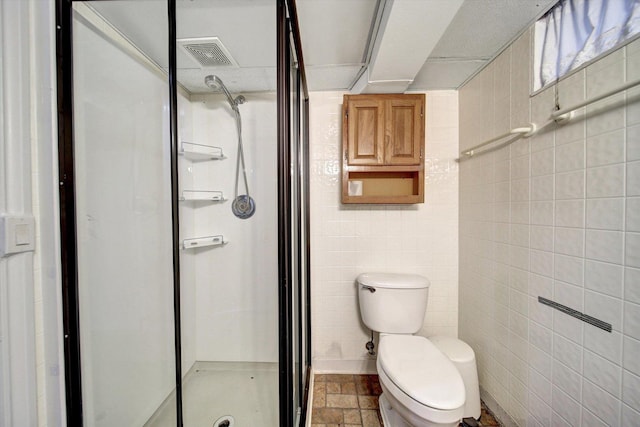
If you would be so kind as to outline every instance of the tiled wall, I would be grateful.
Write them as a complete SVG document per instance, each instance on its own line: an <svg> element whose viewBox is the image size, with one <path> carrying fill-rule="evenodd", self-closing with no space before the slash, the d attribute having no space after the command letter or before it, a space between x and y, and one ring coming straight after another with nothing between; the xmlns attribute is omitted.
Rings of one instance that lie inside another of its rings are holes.
<svg viewBox="0 0 640 427"><path fill-rule="evenodd" d="M431 281L429 304L422 335L442 334L457 336L458 230L458 167L456 162L458 142L457 92L452 91L427 92L426 133L426 170L425 203L411 206L376 205L344 205L340 203L340 178L342 135L341 126L342 92L313 92L310 99L311 191L313 364L316 372L343 372L356 373L376 369L365 349L370 333L361 323L354 280L359 273L373 271L418 273L427 276Z"/></svg>
<svg viewBox="0 0 640 427"><path fill-rule="evenodd" d="M476 350L482 388L521 426L590 425L635 426L640 418L640 161L640 90L634 89L582 109L568 125L551 125L534 136L460 163L460 336ZM531 31L526 32L491 64L459 91L461 150L526 123L544 124L554 109L556 95L561 109L640 76L640 44L639 40L615 52L530 98ZM608 333L538 303L540 295L613 324L613 333Z"/></svg>

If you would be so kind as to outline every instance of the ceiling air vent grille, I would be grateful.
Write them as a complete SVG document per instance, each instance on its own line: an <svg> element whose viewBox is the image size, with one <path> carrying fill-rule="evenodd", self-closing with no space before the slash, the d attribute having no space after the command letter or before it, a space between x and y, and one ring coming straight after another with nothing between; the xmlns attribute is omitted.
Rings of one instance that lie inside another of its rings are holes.
<svg viewBox="0 0 640 427"><path fill-rule="evenodd" d="M185 39L177 40L178 44L202 67L238 67L237 63L226 48L216 36L209 38Z"/></svg>

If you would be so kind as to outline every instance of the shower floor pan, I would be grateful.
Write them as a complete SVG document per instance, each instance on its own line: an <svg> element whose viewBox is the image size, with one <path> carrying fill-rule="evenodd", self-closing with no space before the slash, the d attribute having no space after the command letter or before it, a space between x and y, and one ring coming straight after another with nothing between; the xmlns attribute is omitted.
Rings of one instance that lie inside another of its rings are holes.
<svg viewBox="0 0 640 427"><path fill-rule="evenodd" d="M278 427L278 371L276 363L235 362L196 362L186 375L183 384L183 415L184 427L213 427L215 421L225 416L233 417L232 427L244 427L251 426ZM160 407L144 426L147 427L176 427L176 414L175 395L171 395Z"/></svg>

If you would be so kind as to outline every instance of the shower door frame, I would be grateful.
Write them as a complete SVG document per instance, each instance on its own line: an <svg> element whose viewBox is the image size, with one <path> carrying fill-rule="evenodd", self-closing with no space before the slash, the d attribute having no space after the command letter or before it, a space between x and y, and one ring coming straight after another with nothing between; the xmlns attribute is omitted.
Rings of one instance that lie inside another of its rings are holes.
<svg viewBox="0 0 640 427"><path fill-rule="evenodd" d="M277 91L278 193L278 231L281 238L278 245L279 401L279 427L293 427L295 423L294 392L293 381L297 380L301 414L299 425L305 425L311 366L310 268L309 187L309 97L295 0L276 0L277 37ZM83 413L78 286L78 263L74 143L73 96L73 53L72 24L73 2L110 0L56 0L56 50L60 235L62 278L63 343L65 380L66 425L84 426ZM174 327L176 391L176 426L182 426L182 389L180 303L180 259L178 188L178 135L176 33L176 0L166 0L167 11L169 67L168 77L170 112L171 175L172 211ZM290 61L293 50L298 67L296 88L301 104L291 106ZM298 200L296 213L291 211L292 165L296 172L300 191L304 193L304 204ZM297 356L301 370L298 378L294 378L293 322L300 321L296 343L299 343ZM297 248L304 242L304 250L292 251L292 215L303 218L304 228L298 220ZM293 301L292 262L303 266L304 276L298 277L296 294L305 296ZM305 119L300 129L300 119L296 121L297 140L292 139L290 126L292 107L297 109L296 113ZM291 150L297 150L301 164L291 165ZM292 318L294 302L303 309L297 319Z"/></svg>
<svg viewBox="0 0 640 427"><path fill-rule="evenodd" d="M293 407L297 397L301 405L299 425L305 426L311 373L310 250L309 157L309 97L295 0L279 0L277 6L277 73L278 139L278 236L279 282L278 289L279 311L279 381L280 427L293 427L297 408ZM293 377L295 372L294 354L297 358L300 369L297 385L298 396L294 395ZM292 180L296 180L297 195L303 197L292 209ZM297 69L295 87L291 83L291 67L294 63ZM296 354L294 350L294 336L293 325L297 320L298 324ZM291 106L292 89L296 94L299 105ZM298 318L294 318L293 304L298 304ZM298 286L294 294L299 297L294 301L293 284ZM295 252L292 237L296 239ZM294 220L298 230L293 230ZM300 128L301 116L304 122ZM295 127L292 133L292 121Z"/></svg>

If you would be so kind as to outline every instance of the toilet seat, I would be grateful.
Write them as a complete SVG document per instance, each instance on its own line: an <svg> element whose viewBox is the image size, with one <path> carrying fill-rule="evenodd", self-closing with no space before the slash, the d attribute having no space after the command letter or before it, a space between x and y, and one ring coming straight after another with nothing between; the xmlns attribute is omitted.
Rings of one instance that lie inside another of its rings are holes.
<svg viewBox="0 0 640 427"><path fill-rule="evenodd" d="M450 423L457 422L462 418L465 401L465 387L459 372L450 360L427 339L423 337L410 335L382 335L380 339L377 368L383 390L387 391L390 395L389 400L405 408L395 408L409 416L414 415L424 420L439 423Z"/></svg>

